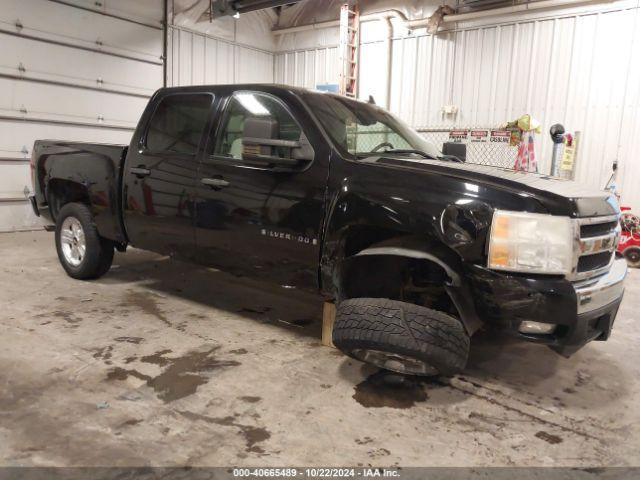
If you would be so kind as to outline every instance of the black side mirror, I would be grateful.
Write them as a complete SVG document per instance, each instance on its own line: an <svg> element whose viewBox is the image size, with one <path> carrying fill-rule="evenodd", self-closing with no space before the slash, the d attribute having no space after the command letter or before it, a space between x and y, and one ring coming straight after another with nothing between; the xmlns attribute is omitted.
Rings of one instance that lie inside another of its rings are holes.
<svg viewBox="0 0 640 480"><path fill-rule="evenodd" d="M279 122L271 116L262 116L246 118L244 125L242 141L243 148L242 157L246 163L258 166L286 169L296 169L313 160L314 153L304 134L296 141L279 139Z"/></svg>
<svg viewBox="0 0 640 480"><path fill-rule="evenodd" d="M442 152L444 156L451 156L456 157L462 161L462 162L466 162L467 152L467 145L463 143L451 142L444 142Z"/></svg>

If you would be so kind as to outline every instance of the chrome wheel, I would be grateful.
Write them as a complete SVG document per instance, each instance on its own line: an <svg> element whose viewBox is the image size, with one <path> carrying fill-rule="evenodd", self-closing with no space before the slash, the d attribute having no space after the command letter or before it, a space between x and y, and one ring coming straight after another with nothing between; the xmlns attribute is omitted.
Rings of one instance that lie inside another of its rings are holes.
<svg viewBox="0 0 640 480"><path fill-rule="evenodd" d="M60 232L60 237L61 249L66 262L73 267L78 267L81 263L85 256L86 250L86 242L84 230L80 222L77 218L71 216L64 219Z"/></svg>
<svg viewBox="0 0 640 480"><path fill-rule="evenodd" d="M368 349L355 349L350 353L356 358L364 362L369 363L381 368L395 372L412 375L422 375L429 376L439 374L438 370L430 365L420 360L400 354Z"/></svg>

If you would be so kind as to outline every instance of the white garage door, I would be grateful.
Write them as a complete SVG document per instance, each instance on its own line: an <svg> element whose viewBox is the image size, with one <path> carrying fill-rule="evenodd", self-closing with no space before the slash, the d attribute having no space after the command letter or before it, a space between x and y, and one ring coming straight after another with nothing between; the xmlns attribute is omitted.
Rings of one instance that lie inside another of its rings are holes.
<svg viewBox="0 0 640 480"><path fill-rule="evenodd" d="M24 194L25 188L30 189L29 161L34 139L55 139L127 144L140 114L153 91L162 86L163 71L162 56L162 0L2 0L0 11L0 231L22 230L37 227L41 223L32 213Z"/></svg>

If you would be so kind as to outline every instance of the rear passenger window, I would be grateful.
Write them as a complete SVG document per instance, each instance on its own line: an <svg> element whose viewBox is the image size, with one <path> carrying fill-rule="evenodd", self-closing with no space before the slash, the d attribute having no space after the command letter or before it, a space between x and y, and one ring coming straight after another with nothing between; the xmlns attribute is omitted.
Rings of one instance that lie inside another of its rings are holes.
<svg viewBox="0 0 640 480"><path fill-rule="evenodd" d="M154 153L185 154L195 154L197 150L207 119L212 101L212 96L207 94L174 94L164 98L157 107L149 123L146 139L146 146L148 150Z"/></svg>

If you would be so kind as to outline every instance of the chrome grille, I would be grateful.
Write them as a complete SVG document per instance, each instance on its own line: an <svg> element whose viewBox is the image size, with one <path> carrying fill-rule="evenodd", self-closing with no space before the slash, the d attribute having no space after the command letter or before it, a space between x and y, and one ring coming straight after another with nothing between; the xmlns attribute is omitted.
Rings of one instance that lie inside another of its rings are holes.
<svg viewBox="0 0 640 480"><path fill-rule="evenodd" d="M575 220L574 227L574 258L573 267L570 279L576 281L598 276L608 271L615 258L615 253L620 237L621 230L618 215L611 216L583 218Z"/></svg>

